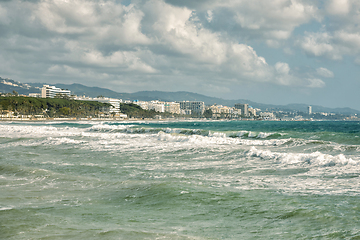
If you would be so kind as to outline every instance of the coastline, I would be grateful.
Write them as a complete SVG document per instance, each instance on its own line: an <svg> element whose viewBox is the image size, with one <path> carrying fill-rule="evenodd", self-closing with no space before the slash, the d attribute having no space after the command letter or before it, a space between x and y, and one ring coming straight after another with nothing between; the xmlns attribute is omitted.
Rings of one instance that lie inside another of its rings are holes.
<svg viewBox="0 0 360 240"><path fill-rule="evenodd" d="M111 121L132 122L136 122L147 121L154 122L158 121L162 122L169 121L179 122L184 121L201 121L218 122L241 121L245 122L250 121L267 121L274 122L272 121L281 122L308 122L329 121L333 121L337 122L341 121L348 122L360 122L360 119L344 119L338 120L316 119L282 119L262 120L256 119L258 120L252 119L210 119L200 118L202 119L196 118L165 118L161 119L147 118L118 118L113 118L0 118L0 122L38 122L67 121Z"/></svg>

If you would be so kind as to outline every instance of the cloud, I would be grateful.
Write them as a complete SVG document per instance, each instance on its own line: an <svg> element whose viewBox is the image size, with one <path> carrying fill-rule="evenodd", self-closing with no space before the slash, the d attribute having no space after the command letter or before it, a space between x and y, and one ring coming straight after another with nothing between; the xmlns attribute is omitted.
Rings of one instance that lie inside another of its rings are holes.
<svg viewBox="0 0 360 240"><path fill-rule="evenodd" d="M317 68L316 70L318 75L324 77L328 78L332 78L334 77L334 73L331 71L325 68Z"/></svg>
<svg viewBox="0 0 360 240"><path fill-rule="evenodd" d="M324 82L320 79L314 78L310 78L312 79L306 79L308 80L308 84L307 87L312 88L321 88L325 87L325 82Z"/></svg>
<svg viewBox="0 0 360 240"><path fill-rule="evenodd" d="M327 33L306 33L302 40L298 42L303 50L309 55L317 57L322 56L328 56L329 58L338 60L342 58L342 56L337 53L336 50L332 44L332 36L331 36Z"/></svg>
<svg viewBox="0 0 360 240"><path fill-rule="evenodd" d="M343 15L348 14L350 9L350 5L348 0L331 0L327 2L327 4L326 9L329 14L336 15Z"/></svg>
<svg viewBox="0 0 360 240"><path fill-rule="evenodd" d="M75 0L71 1L53 0L23 3L14 1L0 6L0 12L5 12L0 22L10 25L6 28L9 38L0 37L0 54L15 64L10 68L24 79L28 76L41 77L41 81L58 81L65 78L83 82L93 78L106 81L116 86L141 86L145 89L153 87L155 82L162 87L177 86L176 82L182 82L178 85L184 89L189 86L209 92L214 88L223 89L223 92L247 82L254 83L264 83L292 87L323 87L320 81L303 78L285 62L277 59L275 65L269 64L246 39L257 39L273 47L279 47L283 41L289 40L295 28L317 18L318 10L316 6L305 1L295 0L259 1L199 1L167 2L160 0L135 0L126 6L112 0L96 1ZM323 42L329 41L328 45L332 47L333 36L318 37L310 32L299 45L315 56L336 55L336 51L323 46ZM346 35L345 31L341 36L354 44L357 40L356 36ZM23 14L17 17L17 13L20 9Z"/></svg>
<svg viewBox="0 0 360 240"><path fill-rule="evenodd" d="M289 39L294 29L299 26L315 19L318 20L320 19L319 11L316 5L312 4L308 1L294 0L283 0L271 1L255 0L251 1L243 0L214 1L210 0L208 1L197 1L197 4L187 1L179 1L182 3L171 1L166 1L172 4L183 6L197 12L198 16L203 16L206 21L206 27L214 31L221 32L225 32L230 36L239 39L261 39L274 46L274 40L281 41Z"/></svg>
<svg viewBox="0 0 360 240"><path fill-rule="evenodd" d="M9 24L10 21L7 15L7 13L6 9L5 9L0 6L0 25L5 25Z"/></svg>
<svg viewBox="0 0 360 240"><path fill-rule="evenodd" d="M323 22L322 27L319 31L307 32L297 41L297 45L301 47L309 56L327 58L333 60L342 60L346 56L357 56L360 52L360 25L357 23L360 22L360 17L359 13L360 9L360 2L355 0L332 0L325 3L325 9L323 12Z"/></svg>

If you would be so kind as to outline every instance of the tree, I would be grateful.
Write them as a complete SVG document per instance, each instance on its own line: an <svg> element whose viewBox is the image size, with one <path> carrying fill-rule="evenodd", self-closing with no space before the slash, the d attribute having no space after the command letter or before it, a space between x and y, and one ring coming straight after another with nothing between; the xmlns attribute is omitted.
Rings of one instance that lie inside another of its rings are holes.
<svg viewBox="0 0 360 240"><path fill-rule="evenodd" d="M55 96L55 98L59 98L63 99L70 100L70 97L69 96L65 94L57 93Z"/></svg>
<svg viewBox="0 0 360 240"><path fill-rule="evenodd" d="M70 115L70 108L68 107L63 107L59 109L59 111L61 115L66 115L64 116Z"/></svg>
<svg viewBox="0 0 360 240"><path fill-rule="evenodd" d="M13 91L13 95L18 96L18 91L17 93L14 89Z"/></svg>
<svg viewBox="0 0 360 240"><path fill-rule="evenodd" d="M204 114L203 114L205 118L212 118L213 114L212 110L210 109L206 109L208 110L205 110Z"/></svg>

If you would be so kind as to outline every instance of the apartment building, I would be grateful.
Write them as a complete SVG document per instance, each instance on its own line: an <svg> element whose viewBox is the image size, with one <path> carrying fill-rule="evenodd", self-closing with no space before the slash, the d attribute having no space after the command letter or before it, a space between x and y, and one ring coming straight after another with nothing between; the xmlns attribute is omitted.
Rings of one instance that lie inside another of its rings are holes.
<svg viewBox="0 0 360 240"><path fill-rule="evenodd" d="M180 109L183 110L187 110L187 112L191 111L191 114L197 114L201 115L203 114L205 110L205 106L204 102L198 101L182 101L177 103L181 104L180 105Z"/></svg>
<svg viewBox="0 0 360 240"><path fill-rule="evenodd" d="M64 95L70 97L71 95L71 91L69 90L65 90L55 87L56 86L43 85L43 87L41 89L41 98L53 98L57 96L58 95Z"/></svg>

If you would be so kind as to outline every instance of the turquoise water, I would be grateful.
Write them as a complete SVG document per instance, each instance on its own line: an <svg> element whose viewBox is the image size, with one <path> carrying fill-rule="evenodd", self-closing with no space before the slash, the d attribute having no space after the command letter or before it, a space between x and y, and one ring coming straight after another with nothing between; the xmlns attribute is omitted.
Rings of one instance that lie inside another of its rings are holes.
<svg viewBox="0 0 360 240"><path fill-rule="evenodd" d="M360 239L359 211L360 207L360 122L282 122L226 121L220 122L70 122L22 123L0 122L0 239L233 239Z"/></svg>

